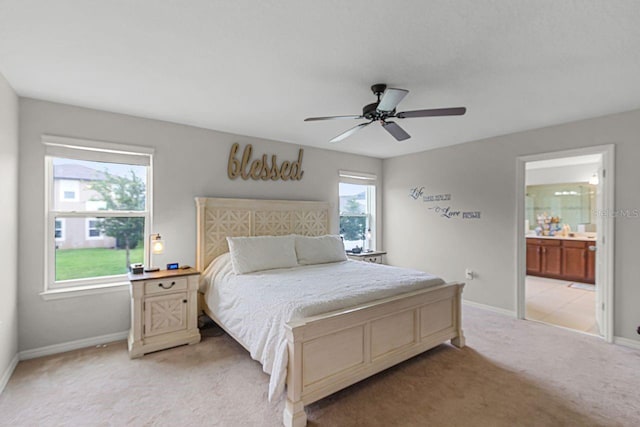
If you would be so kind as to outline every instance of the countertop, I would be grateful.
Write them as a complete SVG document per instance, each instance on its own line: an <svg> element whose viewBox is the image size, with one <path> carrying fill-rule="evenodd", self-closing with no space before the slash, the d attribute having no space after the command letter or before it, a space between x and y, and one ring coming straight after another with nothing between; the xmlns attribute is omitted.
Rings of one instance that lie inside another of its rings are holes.
<svg viewBox="0 0 640 427"><path fill-rule="evenodd" d="M597 240L596 236L592 237L582 236L576 236L572 237L566 236L542 236L530 235L526 235L525 238L544 239L567 240L586 241L590 241L594 242Z"/></svg>

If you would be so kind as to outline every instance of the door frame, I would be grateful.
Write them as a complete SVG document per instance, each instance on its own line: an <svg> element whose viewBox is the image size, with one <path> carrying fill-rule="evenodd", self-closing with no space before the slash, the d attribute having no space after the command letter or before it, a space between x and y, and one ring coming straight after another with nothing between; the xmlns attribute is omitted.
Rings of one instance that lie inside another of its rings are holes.
<svg viewBox="0 0 640 427"><path fill-rule="evenodd" d="M525 207L525 167L528 162L586 155L601 154L604 173L599 174L603 199L602 207L605 212L601 212L602 230L598 230L598 243L599 247L596 253L596 257L604 257L601 263L596 261L596 265L601 265L603 271L596 273L597 286L603 286L603 321L602 330L603 338L609 343L613 342L614 334L614 252L615 238L614 233L615 217L614 213L615 205L614 201L615 193L615 144L602 145L529 155L516 157L516 245L517 251L516 264L516 304L517 316L520 320L525 318L526 303L525 298L526 258L526 242L524 226L526 214Z"/></svg>

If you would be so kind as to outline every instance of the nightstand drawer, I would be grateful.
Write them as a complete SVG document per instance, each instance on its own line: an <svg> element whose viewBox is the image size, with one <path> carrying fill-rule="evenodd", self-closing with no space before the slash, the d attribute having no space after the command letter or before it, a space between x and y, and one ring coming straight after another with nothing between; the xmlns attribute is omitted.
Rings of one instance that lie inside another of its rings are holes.
<svg viewBox="0 0 640 427"><path fill-rule="evenodd" d="M365 257L364 260L368 262L381 264L382 262L382 256L372 256L370 257Z"/></svg>
<svg viewBox="0 0 640 427"><path fill-rule="evenodd" d="M174 292L187 290L187 277L170 277L166 278L146 281L145 284L145 295L150 295L157 294Z"/></svg>

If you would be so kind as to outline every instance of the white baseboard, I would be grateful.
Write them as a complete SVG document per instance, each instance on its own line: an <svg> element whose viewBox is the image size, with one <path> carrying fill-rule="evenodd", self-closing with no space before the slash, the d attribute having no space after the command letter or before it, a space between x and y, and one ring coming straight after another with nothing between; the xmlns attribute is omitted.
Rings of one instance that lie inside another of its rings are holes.
<svg viewBox="0 0 640 427"><path fill-rule="evenodd" d="M617 337L614 337L613 343L616 344L635 349L640 349L640 341L630 339L616 336Z"/></svg>
<svg viewBox="0 0 640 427"><path fill-rule="evenodd" d="M19 355L17 352L5 370L0 377L0 394L3 392L17 365L19 361Z"/></svg>
<svg viewBox="0 0 640 427"><path fill-rule="evenodd" d="M512 317L516 317L516 313L513 311L501 308L496 307L475 302L466 300L462 300L463 304L468 306L482 309L494 312L499 314L506 315Z"/></svg>
<svg viewBox="0 0 640 427"><path fill-rule="evenodd" d="M108 343L123 340L127 338L129 331L125 331L121 332L115 333L100 336L82 339L28 350L20 351L19 356L19 360L27 360L50 355L61 353L69 351Z"/></svg>

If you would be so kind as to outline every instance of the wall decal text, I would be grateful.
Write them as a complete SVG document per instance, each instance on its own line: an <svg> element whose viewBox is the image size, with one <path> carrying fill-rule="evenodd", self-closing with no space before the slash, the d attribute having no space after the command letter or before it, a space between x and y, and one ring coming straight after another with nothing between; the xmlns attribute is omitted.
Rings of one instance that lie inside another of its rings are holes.
<svg viewBox="0 0 640 427"><path fill-rule="evenodd" d="M464 211L448 206L439 206L434 206L428 207L428 210L432 211L440 217L448 219L462 219L466 220L481 219L481 211ZM422 202L426 203L439 202L449 202L453 199L451 193L435 194L425 194L425 186L417 186L409 189L409 197L414 200L418 200L422 199Z"/></svg>
<svg viewBox="0 0 640 427"><path fill-rule="evenodd" d="M409 197L410 197L415 200L419 199L423 194L424 190L424 187L419 187L421 188L416 187L409 190Z"/></svg>
<svg viewBox="0 0 640 427"><path fill-rule="evenodd" d="M462 214L462 218L465 219L480 219L481 217L481 213L478 211L473 211L471 212L463 212Z"/></svg>
<svg viewBox="0 0 640 427"><path fill-rule="evenodd" d="M461 211L457 210L457 211L452 209L451 207L441 207L435 206L437 207L432 207L428 209L433 210L442 217L449 219L457 217L459 217L461 213Z"/></svg>
<svg viewBox="0 0 640 427"><path fill-rule="evenodd" d="M451 194L437 194L435 195L426 195L422 198L424 202L445 201L450 201L451 199Z"/></svg>

